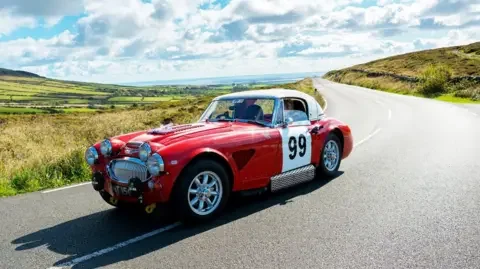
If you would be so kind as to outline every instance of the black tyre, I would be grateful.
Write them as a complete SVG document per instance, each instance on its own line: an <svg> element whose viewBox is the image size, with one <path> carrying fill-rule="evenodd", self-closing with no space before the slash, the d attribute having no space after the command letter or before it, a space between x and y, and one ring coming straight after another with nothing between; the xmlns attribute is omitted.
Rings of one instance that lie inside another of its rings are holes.
<svg viewBox="0 0 480 269"><path fill-rule="evenodd" d="M334 133L329 133L326 139L322 149L320 158L320 162L317 168L317 174L322 177L326 177L329 178L334 177L337 173L341 163L342 157L343 146L338 136Z"/></svg>
<svg viewBox="0 0 480 269"><path fill-rule="evenodd" d="M211 160L202 159L191 164L183 171L177 180L172 196L172 205L178 218L185 223L196 223L208 221L212 219L222 212L230 196L231 190L230 182L228 174L226 170L222 165L215 161Z"/></svg>

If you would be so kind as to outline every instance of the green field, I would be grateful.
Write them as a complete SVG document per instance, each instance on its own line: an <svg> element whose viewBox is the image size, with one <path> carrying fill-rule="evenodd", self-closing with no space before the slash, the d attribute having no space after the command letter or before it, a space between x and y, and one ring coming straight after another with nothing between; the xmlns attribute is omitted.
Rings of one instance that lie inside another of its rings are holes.
<svg viewBox="0 0 480 269"><path fill-rule="evenodd" d="M61 109L63 112L68 113L94 113L98 111L99 110L88 108L64 108L66 109Z"/></svg>
<svg viewBox="0 0 480 269"><path fill-rule="evenodd" d="M452 102L476 103L480 101L480 41L469 45L449 47L416 52L389 57L339 70L334 70L325 74L324 78L337 82L365 87L394 93L414 95Z"/></svg>
<svg viewBox="0 0 480 269"><path fill-rule="evenodd" d="M0 107L25 107L30 109L22 111L21 109L5 109L6 113L15 113L16 110L20 113L47 113L45 110L37 110L42 107L50 107L49 113L53 113L58 110L58 113L74 111L81 112L92 112L91 110L111 109L112 107L121 108L129 105L136 106L156 103L161 102L170 102L175 103L181 100L192 100L201 96L225 94L232 91L232 85L192 86L152 86L138 87L107 84L89 83L55 80L38 76L34 74L27 75L23 73L19 74L15 71L0 68L4 75L0 75ZM78 105L87 105L91 109L86 109L74 108ZM64 109L69 107L72 106L72 109Z"/></svg>
<svg viewBox="0 0 480 269"><path fill-rule="evenodd" d="M0 114L5 113L23 114L36 113L44 113L42 110L38 109L31 108L13 107L0 107Z"/></svg>
<svg viewBox="0 0 480 269"><path fill-rule="evenodd" d="M123 96L121 97L114 97L109 99L110 102L154 102L171 101L177 99L177 100L186 99L192 99L195 97L189 96L170 96L150 97L135 97Z"/></svg>

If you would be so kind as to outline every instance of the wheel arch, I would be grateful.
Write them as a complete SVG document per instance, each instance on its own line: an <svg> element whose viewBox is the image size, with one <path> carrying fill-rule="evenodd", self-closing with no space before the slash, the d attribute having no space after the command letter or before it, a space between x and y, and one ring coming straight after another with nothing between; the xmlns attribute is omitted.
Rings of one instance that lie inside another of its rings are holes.
<svg viewBox="0 0 480 269"><path fill-rule="evenodd" d="M177 188L178 184L178 178L181 177L188 167L200 160L213 160L217 162L224 167L228 175L228 179L230 184L230 188L233 188L235 173L226 156L225 157L222 153L210 148L206 148L202 149L199 149L192 153L189 159L183 167L175 180L174 185L172 189L173 191Z"/></svg>
<svg viewBox="0 0 480 269"><path fill-rule="evenodd" d="M341 145L341 149L343 152L344 146L344 135L342 131L338 127L334 127L330 132L334 134L340 139Z"/></svg>

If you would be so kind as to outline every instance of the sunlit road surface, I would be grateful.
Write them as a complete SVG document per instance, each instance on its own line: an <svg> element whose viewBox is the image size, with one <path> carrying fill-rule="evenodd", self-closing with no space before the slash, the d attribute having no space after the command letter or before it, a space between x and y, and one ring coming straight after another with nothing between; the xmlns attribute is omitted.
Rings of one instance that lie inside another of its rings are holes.
<svg viewBox="0 0 480 269"><path fill-rule="evenodd" d="M326 98L328 105L326 113L351 125L355 139L355 149L351 156L342 163L340 176L327 183L313 182L274 195L235 199L218 221L193 228L157 217L152 219L124 214L106 204L92 188L89 183L59 190L27 194L0 200L0 268L192 268L456 268L480 268L480 106L451 104L437 101L385 93L352 86L342 85L318 79L314 82L318 89Z"/></svg>

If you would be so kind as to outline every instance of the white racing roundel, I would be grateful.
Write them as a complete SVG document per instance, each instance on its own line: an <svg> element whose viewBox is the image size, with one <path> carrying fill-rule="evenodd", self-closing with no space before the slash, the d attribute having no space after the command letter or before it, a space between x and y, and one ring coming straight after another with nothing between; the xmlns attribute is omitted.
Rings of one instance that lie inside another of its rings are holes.
<svg viewBox="0 0 480 269"><path fill-rule="evenodd" d="M280 132L282 140L282 173L288 171L304 166L311 164L312 139L310 133L307 126L287 126L289 127L280 129Z"/></svg>

